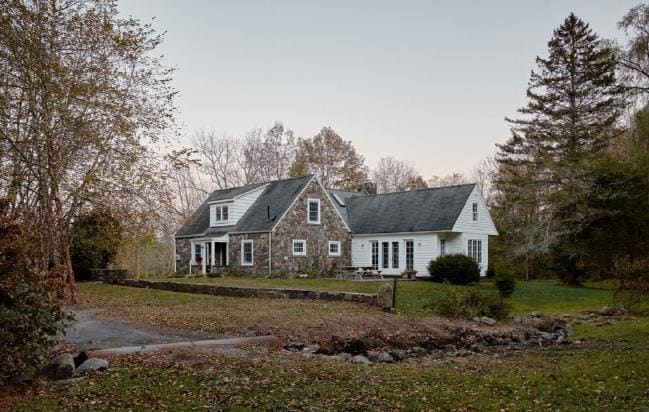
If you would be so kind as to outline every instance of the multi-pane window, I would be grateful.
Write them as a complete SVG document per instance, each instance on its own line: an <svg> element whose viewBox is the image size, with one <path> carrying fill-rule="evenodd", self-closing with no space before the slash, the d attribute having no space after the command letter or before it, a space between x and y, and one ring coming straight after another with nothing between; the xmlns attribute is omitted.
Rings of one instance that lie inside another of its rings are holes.
<svg viewBox="0 0 649 412"><path fill-rule="evenodd" d="M468 242L467 255L475 260L478 264L482 264L482 240L469 239Z"/></svg>
<svg viewBox="0 0 649 412"><path fill-rule="evenodd" d="M308 223L313 224L320 224L320 199L308 199Z"/></svg>
<svg viewBox="0 0 649 412"><path fill-rule="evenodd" d="M253 241L251 240L243 240L242 242L241 251L242 249L241 258L241 264L244 265L249 265L247 266L253 265Z"/></svg>
<svg viewBox="0 0 649 412"><path fill-rule="evenodd" d="M440 239L440 256L445 256L446 252L446 240L444 239Z"/></svg>
<svg viewBox="0 0 649 412"><path fill-rule="evenodd" d="M215 206L214 209L214 216L215 222L223 222L228 220L229 216L229 207L227 206Z"/></svg>
<svg viewBox="0 0 649 412"><path fill-rule="evenodd" d="M478 220L478 203L473 203L472 206L472 212L473 222L477 222Z"/></svg>
<svg viewBox="0 0 649 412"><path fill-rule="evenodd" d="M379 248L378 241L370 241L371 245L371 265L373 269L378 269L379 263Z"/></svg>
<svg viewBox="0 0 649 412"><path fill-rule="evenodd" d="M397 269L399 268L399 242L392 242L392 268Z"/></svg>
<svg viewBox="0 0 649 412"><path fill-rule="evenodd" d="M406 270L413 270L414 268L414 241L410 240L405 240L406 246Z"/></svg>
<svg viewBox="0 0 649 412"><path fill-rule="evenodd" d="M385 269L389 268L389 252L390 248L389 246L389 242L382 242L382 267Z"/></svg>
<svg viewBox="0 0 649 412"><path fill-rule="evenodd" d="M339 241L330 241L328 242L329 256L341 256L341 242Z"/></svg>
<svg viewBox="0 0 649 412"><path fill-rule="evenodd" d="M293 255L296 256L305 256L306 254L306 241L304 240L293 240L292 247L293 245Z"/></svg>

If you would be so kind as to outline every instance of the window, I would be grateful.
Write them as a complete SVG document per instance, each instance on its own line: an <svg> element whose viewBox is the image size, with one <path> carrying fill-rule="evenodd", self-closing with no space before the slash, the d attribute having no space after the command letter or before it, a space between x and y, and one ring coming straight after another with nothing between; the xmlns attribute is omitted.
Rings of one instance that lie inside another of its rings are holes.
<svg viewBox="0 0 649 412"><path fill-rule="evenodd" d="M320 224L320 199L308 199L308 224Z"/></svg>
<svg viewBox="0 0 649 412"><path fill-rule="evenodd" d="M339 241L330 241L328 242L329 256L341 256L341 242Z"/></svg>
<svg viewBox="0 0 649 412"><path fill-rule="evenodd" d="M242 266L253 266L253 240L242 240L241 251L241 262Z"/></svg>
<svg viewBox="0 0 649 412"><path fill-rule="evenodd" d="M397 269L399 268L399 242L392 242L392 268Z"/></svg>
<svg viewBox="0 0 649 412"><path fill-rule="evenodd" d="M194 261L197 265L198 264L202 261L202 249L201 244L196 243L194 247Z"/></svg>
<svg viewBox="0 0 649 412"><path fill-rule="evenodd" d="M478 203L473 203L472 206L472 210L473 222L477 222L478 220Z"/></svg>
<svg viewBox="0 0 649 412"><path fill-rule="evenodd" d="M382 267L385 269L389 268L389 242L382 242Z"/></svg>
<svg viewBox="0 0 649 412"><path fill-rule="evenodd" d="M293 250L293 255L296 256L306 256L306 241L304 240L293 240L292 244Z"/></svg>
<svg viewBox="0 0 649 412"><path fill-rule="evenodd" d="M440 239L440 256L445 256L446 252L446 240L444 239Z"/></svg>
<svg viewBox="0 0 649 412"><path fill-rule="evenodd" d="M482 264L482 240L469 239L468 244L467 255L475 260L478 264Z"/></svg>
<svg viewBox="0 0 649 412"><path fill-rule="evenodd" d="M214 221L217 222L224 222L228 220L229 216L229 207L227 206L213 206L214 208Z"/></svg>
<svg viewBox="0 0 649 412"><path fill-rule="evenodd" d="M414 268L414 241L412 240L407 240L405 241L406 245L406 270L413 270Z"/></svg>
<svg viewBox="0 0 649 412"><path fill-rule="evenodd" d="M379 261L379 250L378 241L370 241L371 245L371 265L373 269L378 269Z"/></svg>

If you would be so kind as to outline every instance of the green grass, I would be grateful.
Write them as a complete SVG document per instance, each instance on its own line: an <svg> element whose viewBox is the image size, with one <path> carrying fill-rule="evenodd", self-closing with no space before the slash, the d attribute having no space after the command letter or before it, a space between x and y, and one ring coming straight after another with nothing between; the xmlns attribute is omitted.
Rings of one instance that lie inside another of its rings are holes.
<svg viewBox="0 0 649 412"><path fill-rule="evenodd" d="M630 342L645 343L649 342L649 317L641 317L636 319L624 320L614 322L598 326L590 324L581 324L576 327L572 340L583 339L596 339L602 341L609 341L611 340L625 342Z"/></svg>
<svg viewBox="0 0 649 412"><path fill-rule="evenodd" d="M606 282L591 282L582 287L568 287L559 285L556 280L536 280L527 282L523 281L517 282L516 289L509 301L514 313L522 314L537 311L549 314L577 313L589 309L598 309L612 303L612 289ZM289 288L316 290L328 290L367 293L376 293L381 283L328 279L273 279L251 278L191 278L189 279L169 279L167 280L189 283L201 283L239 286ZM425 316L431 314L430 304L437 297L441 296L443 285L426 281L398 281L397 310L401 313L413 316ZM487 293L497 293L491 281L483 280L479 287Z"/></svg>
<svg viewBox="0 0 649 412"><path fill-rule="evenodd" d="M487 356L426 361L415 364L361 366L334 359L259 354L241 358L231 358L203 352L184 352L168 354L149 354L117 359L111 371L72 385L51 385L22 398L11 410L140 410L155 409L178 410L198 409L325 410L560 410L644 410L649 407L649 351L646 346L632 350L615 347L611 349L557 349L519 353L507 358L494 358Z"/></svg>

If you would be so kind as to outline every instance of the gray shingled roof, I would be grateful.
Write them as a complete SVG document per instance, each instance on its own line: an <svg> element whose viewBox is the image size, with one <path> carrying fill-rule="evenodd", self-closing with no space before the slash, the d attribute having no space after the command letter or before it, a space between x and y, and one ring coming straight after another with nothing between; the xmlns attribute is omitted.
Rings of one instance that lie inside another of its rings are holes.
<svg viewBox="0 0 649 412"><path fill-rule="evenodd" d="M475 184L463 185L419 190L413 191L351 197L346 200L346 207L350 222L350 227L353 234L368 234L451 230L464 206L475 185Z"/></svg>
<svg viewBox="0 0 649 412"><path fill-rule="evenodd" d="M248 192L258 187L263 185L263 183L258 183L239 187L213 191L201 205L180 228L176 233L176 237L203 235L209 228L209 203L211 202L231 199L235 197ZM223 230L223 227L213 229Z"/></svg>
<svg viewBox="0 0 649 412"><path fill-rule="evenodd" d="M349 228L349 219L346 204L348 199L352 197L363 196L367 194L364 192L352 192L333 189L326 189L329 195L333 204L340 214ZM336 197L336 196L342 200L343 204L340 203Z"/></svg>
<svg viewBox="0 0 649 412"><path fill-rule="evenodd" d="M251 232L270 231L291 205L296 197L301 193L304 188L313 177L313 175L270 182L267 187L255 202L241 218L235 227L231 232Z"/></svg>
<svg viewBox="0 0 649 412"><path fill-rule="evenodd" d="M215 201L228 200L248 192L267 183L254 184L235 188L214 191L208 198L184 224L176 233L175 237L202 236L210 236L215 237L234 232L258 232L269 231L289 207L305 186L314 175L309 175L302 177L275 181L268 183L266 188L260 195L257 200L240 219L236 225L210 228L209 223L209 203ZM267 205L270 205L270 219L269 221Z"/></svg>

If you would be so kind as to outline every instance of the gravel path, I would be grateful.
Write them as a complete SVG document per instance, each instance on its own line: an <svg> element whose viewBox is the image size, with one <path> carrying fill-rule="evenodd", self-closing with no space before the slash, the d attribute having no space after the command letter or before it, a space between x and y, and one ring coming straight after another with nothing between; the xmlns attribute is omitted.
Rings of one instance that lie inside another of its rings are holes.
<svg viewBox="0 0 649 412"><path fill-rule="evenodd" d="M165 328L156 328L112 318L109 319L97 316L98 310L71 310L76 319L72 325L66 329L65 340L76 346L78 350L99 349L178 342L207 339L216 339L225 337L221 335L181 331Z"/></svg>

